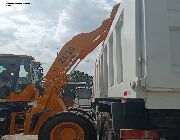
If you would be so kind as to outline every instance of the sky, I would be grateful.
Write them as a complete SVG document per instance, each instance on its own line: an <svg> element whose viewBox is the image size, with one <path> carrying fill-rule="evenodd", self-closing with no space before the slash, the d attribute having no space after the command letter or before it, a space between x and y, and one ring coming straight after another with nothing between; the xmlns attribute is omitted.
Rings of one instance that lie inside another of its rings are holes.
<svg viewBox="0 0 180 140"><path fill-rule="evenodd" d="M95 29L100 26L103 20L109 17L112 7L116 4L121 0L0 0L0 54L23 54L33 56L36 60L41 62L44 69L46 73L50 67L57 55L57 54L66 42L67 42L74 36L80 33L85 32L89 32ZM95 59L97 58L101 48L99 47L96 49L81 62L76 69L87 73L93 76L94 72ZM31 4L15 4L10 6L6 6L6 3L29 3Z"/></svg>

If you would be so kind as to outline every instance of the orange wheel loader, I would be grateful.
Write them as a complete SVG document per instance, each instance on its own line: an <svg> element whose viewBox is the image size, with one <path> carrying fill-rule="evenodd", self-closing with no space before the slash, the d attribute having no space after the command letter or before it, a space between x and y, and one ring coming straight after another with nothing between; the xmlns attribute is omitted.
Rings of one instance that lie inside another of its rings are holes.
<svg viewBox="0 0 180 140"><path fill-rule="evenodd" d="M1 54L0 57L0 123L0 135L12 135L20 133L24 133L24 135L38 135L38 140L96 140L97 138L94 119L84 111L78 112L73 110L68 110L63 101L60 92L63 86L68 82L68 78L67 73L97 47L100 43L104 41L110 29L112 22L117 11L119 6L119 4L112 9L111 14L109 18L103 21L101 26L95 30L89 33L82 33L73 37L70 41L66 43L58 54L55 60L44 78L42 72L43 70L40 63L35 61L33 57L23 55ZM42 84L42 78L44 82Z"/></svg>

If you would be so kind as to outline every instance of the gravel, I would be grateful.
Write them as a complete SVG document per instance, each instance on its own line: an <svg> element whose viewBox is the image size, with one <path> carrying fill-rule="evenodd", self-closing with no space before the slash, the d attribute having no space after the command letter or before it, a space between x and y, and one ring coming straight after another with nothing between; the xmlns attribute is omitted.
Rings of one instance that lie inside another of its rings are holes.
<svg viewBox="0 0 180 140"><path fill-rule="evenodd" d="M38 136L36 135L28 135L19 134L15 135L9 135L3 136L2 140L38 140Z"/></svg>

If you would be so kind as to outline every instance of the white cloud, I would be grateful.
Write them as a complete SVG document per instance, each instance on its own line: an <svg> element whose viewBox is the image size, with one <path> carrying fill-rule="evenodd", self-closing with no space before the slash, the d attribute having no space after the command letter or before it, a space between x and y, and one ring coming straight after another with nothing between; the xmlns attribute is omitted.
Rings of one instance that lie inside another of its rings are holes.
<svg viewBox="0 0 180 140"><path fill-rule="evenodd" d="M25 54L34 56L37 60L43 63L45 67L46 72L56 57L56 53L61 49L63 45L72 38L75 34L83 32L89 32L93 30L99 26L103 20L107 18L110 14L111 9L113 5L117 3L118 0L65 0L67 1L61 0L13 0L13 2L30 2L30 5L13 5L10 7L5 6L5 3L10 1L4 0L0 1L0 45L1 53L6 53ZM94 65L95 59L98 55L98 48L94 53L90 54L77 68L91 74L92 74L94 70ZM88 62L88 70L86 66L87 66L87 60Z"/></svg>

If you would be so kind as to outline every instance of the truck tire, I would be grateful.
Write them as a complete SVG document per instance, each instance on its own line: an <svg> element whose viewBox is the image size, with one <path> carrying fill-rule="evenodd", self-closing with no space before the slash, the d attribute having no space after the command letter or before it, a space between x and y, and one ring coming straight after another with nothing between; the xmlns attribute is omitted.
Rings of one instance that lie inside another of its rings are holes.
<svg viewBox="0 0 180 140"><path fill-rule="evenodd" d="M109 120L107 120L104 125L104 129L103 140L114 140L114 134L112 128L112 122Z"/></svg>
<svg viewBox="0 0 180 140"><path fill-rule="evenodd" d="M99 140L114 140L115 138L114 137L114 133L112 127L112 121L108 118L104 118L104 120L102 120L101 124L101 128L99 132Z"/></svg>
<svg viewBox="0 0 180 140"><path fill-rule="evenodd" d="M98 121L97 126L98 126L97 128L99 139L100 140L115 140L113 139L113 135L112 131L113 133L111 118L108 112L100 112L98 116L97 117L97 123Z"/></svg>
<svg viewBox="0 0 180 140"><path fill-rule="evenodd" d="M53 130L54 129L59 125L63 125L65 123L70 123L80 126L82 128L84 135L84 140L97 140L97 136L96 131L92 123L86 118L80 115L75 114L75 113L68 112L65 112L57 114L52 117L51 117L44 123L40 129L38 136L38 140L51 140L50 136ZM64 139L60 138L63 134L59 134L58 139L67 140L65 137ZM63 132L63 129L61 129L61 132ZM75 138L75 140L78 140L78 138ZM72 133L67 132L70 134ZM69 125L68 128L69 130ZM52 139L55 140L57 139ZM75 128L74 129L75 131ZM53 134L54 136L54 133Z"/></svg>
<svg viewBox="0 0 180 140"><path fill-rule="evenodd" d="M102 118L101 120L98 124L99 128L98 129L99 140L103 140L103 136L104 130L105 121L103 117Z"/></svg>

